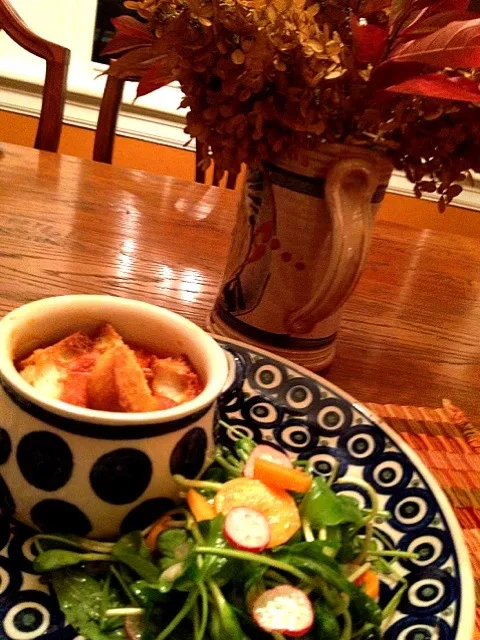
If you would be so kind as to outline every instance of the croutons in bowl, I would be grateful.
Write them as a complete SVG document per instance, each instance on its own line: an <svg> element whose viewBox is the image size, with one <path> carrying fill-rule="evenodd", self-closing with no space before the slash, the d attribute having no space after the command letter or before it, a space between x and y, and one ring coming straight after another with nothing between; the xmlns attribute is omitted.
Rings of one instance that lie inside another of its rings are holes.
<svg viewBox="0 0 480 640"><path fill-rule="evenodd" d="M191 322L167 310L142 302L109 296L73 295L45 299L30 303L11 312L0 321L0 492L3 508L21 522L46 532L59 532L107 538L124 531L146 527L171 506L178 490L171 477L175 472L194 478L205 467L213 449L213 426L215 403L227 380L228 368L225 353L209 335Z"/></svg>

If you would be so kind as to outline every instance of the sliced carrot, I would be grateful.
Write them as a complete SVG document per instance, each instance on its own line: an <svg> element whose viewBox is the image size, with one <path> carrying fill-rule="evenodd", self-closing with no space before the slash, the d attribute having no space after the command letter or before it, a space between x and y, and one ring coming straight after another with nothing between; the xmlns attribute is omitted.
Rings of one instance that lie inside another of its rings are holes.
<svg viewBox="0 0 480 640"><path fill-rule="evenodd" d="M282 489L268 486L257 479L246 478L242 477L234 479L225 483L215 496L214 502L216 511L225 515L234 507L248 507L257 510L267 518L270 528L271 535L268 549L286 543L300 527L300 515L296 504L292 496Z"/></svg>
<svg viewBox="0 0 480 640"><path fill-rule="evenodd" d="M156 550L157 546L157 539L160 534L164 531L170 528L171 517L168 513L163 516L153 523L145 539L145 542L150 551Z"/></svg>
<svg viewBox="0 0 480 640"><path fill-rule="evenodd" d="M355 581L356 585L363 588L366 594L371 598L378 601L380 593L380 581L378 576L375 572L371 570L367 570L360 576Z"/></svg>
<svg viewBox="0 0 480 640"><path fill-rule="evenodd" d="M188 505L196 521L211 520L216 516L216 511L213 505L208 502L205 497L195 490L193 489L189 489L186 497Z"/></svg>
<svg viewBox="0 0 480 640"><path fill-rule="evenodd" d="M282 489L303 493L307 492L311 486L312 480L310 475L300 470L293 468L289 468L271 461L259 457L254 460L254 478L255 478L270 486Z"/></svg>

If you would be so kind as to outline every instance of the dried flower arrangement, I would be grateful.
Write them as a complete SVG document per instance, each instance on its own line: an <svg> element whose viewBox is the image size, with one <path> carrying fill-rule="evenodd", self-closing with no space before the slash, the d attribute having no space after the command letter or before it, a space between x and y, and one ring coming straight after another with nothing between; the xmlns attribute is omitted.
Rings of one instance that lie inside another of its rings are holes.
<svg viewBox="0 0 480 640"><path fill-rule="evenodd" d="M113 20L118 33L104 52L117 58L107 72L118 77L139 79L138 96L144 95L176 79L185 95L181 107L188 107L186 132L204 143L205 167L212 156L219 171L239 172L241 163L253 164L278 154L311 148L321 142L338 142L366 146L385 152L413 183L418 198L423 192L438 193L440 210L462 190L459 184L473 171L480 171L480 14L472 11L473 0L127 0L125 6L138 12L140 20L125 16Z"/></svg>

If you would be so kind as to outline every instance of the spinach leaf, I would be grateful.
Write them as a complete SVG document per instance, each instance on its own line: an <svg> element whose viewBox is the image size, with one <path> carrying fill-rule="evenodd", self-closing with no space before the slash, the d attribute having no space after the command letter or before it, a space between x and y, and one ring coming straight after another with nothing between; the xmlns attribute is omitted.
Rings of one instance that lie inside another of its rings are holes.
<svg viewBox="0 0 480 640"><path fill-rule="evenodd" d="M157 546L159 551L168 558L172 559L176 562L184 560L190 553L194 544L192 540L184 529L169 529L160 534L157 539Z"/></svg>
<svg viewBox="0 0 480 640"><path fill-rule="evenodd" d="M218 585L222 586L228 582L241 572L246 563L240 560L212 555L203 556L202 564L200 568L200 575L203 581L213 577ZM209 521L200 522L199 527L206 546L221 549L228 547L228 544L223 534L224 515L219 515Z"/></svg>
<svg viewBox="0 0 480 640"><path fill-rule="evenodd" d="M141 532L137 531L125 535L119 539L112 549L112 555L125 564L147 582L155 582L159 574L159 570L150 559L148 550L143 539Z"/></svg>
<svg viewBox="0 0 480 640"><path fill-rule="evenodd" d="M141 605L142 607L147 609L152 606L159 603L163 603L168 601L168 596L161 592L158 584L152 584L143 580L139 580L130 585L132 593L136 599Z"/></svg>
<svg viewBox="0 0 480 640"><path fill-rule="evenodd" d="M201 534L205 541L205 546L223 549L228 546L223 534L224 516L219 515L209 521L203 521L198 523ZM233 561L223 557L211 555L203 557L203 562L199 573L204 581L214 576L217 576Z"/></svg>
<svg viewBox="0 0 480 640"><path fill-rule="evenodd" d="M360 588L354 588L354 589L351 595L349 608L354 625L360 625L364 623L370 623L376 627L380 627L382 622L383 615L382 610L376 601L371 598Z"/></svg>
<svg viewBox="0 0 480 640"><path fill-rule="evenodd" d="M219 622L222 633L221 637L225 640L248 640L242 629L232 606L228 603L219 587L214 581L210 581L208 584L219 618Z"/></svg>
<svg viewBox="0 0 480 640"><path fill-rule="evenodd" d="M340 525L341 539L341 545L338 551L336 558L340 563L350 563L358 556L362 548L362 540L357 536L360 532L356 526L351 523Z"/></svg>
<svg viewBox="0 0 480 640"><path fill-rule="evenodd" d="M33 563L34 570L40 573L43 573L92 561L99 561L112 560L111 556L105 554L87 553L80 553L63 549L50 549L39 554L35 559Z"/></svg>
<svg viewBox="0 0 480 640"><path fill-rule="evenodd" d="M268 566L252 562L244 563L237 575L237 581L243 586L245 591L249 590L253 586L263 582L264 575L269 570Z"/></svg>
<svg viewBox="0 0 480 640"><path fill-rule="evenodd" d="M312 527L318 528L334 526L344 523L350 522L359 525L363 522L363 518L362 513L355 500L347 496L338 495L328 486L326 482L321 476L317 476L313 481L311 487L304 497L300 506L300 510L302 517L309 521Z"/></svg>
<svg viewBox="0 0 480 640"><path fill-rule="evenodd" d="M340 640L341 636L341 627L338 620L327 603L321 600L317 600L314 606L315 619L315 623L313 631L313 637L317 640Z"/></svg>
<svg viewBox="0 0 480 640"><path fill-rule="evenodd" d="M139 556L145 559L149 559L150 555L141 531L133 531L122 536L114 545L112 549L112 553L131 553Z"/></svg>
<svg viewBox="0 0 480 640"><path fill-rule="evenodd" d="M165 567L158 580L158 588L165 593L171 589L182 592L189 592L204 578L201 576L196 554L192 554L184 560L181 564L170 558L170 565ZM168 574L169 569L175 572L175 565L182 565L182 570L178 572L178 576L173 579Z"/></svg>
<svg viewBox="0 0 480 640"><path fill-rule="evenodd" d="M78 630L80 634L91 640L122 640L126 638L123 625L123 617L113 617L106 620L102 629L102 624L105 604L110 608L115 608L126 605L120 599L117 591L110 588L107 594L103 593L103 583L90 575L86 572L78 569L64 569L54 572L49 576L60 606L68 622Z"/></svg>
<svg viewBox="0 0 480 640"><path fill-rule="evenodd" d="M227 473L224 469L214 463L213 465L209 467L203 475L201 480L204 480L223 483L227 481L229 477ZM214 495L213 491L211 495Z"/></svg>

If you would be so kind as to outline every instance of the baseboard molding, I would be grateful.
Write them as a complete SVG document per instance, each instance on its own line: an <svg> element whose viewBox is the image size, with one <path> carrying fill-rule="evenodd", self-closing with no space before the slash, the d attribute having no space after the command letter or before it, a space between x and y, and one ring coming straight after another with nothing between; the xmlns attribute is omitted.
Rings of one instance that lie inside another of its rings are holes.
<svg viewBox="0 0 480 640"><path fill-rule="evenodd" d="M172 95L168 96L170 110L165 112L131 104L124 103L119 114L117 129L119 135L190 151L195 151L194 141L189 144L189 136L184 133L185 115L171 113L171 102L181 95L179 87L170 87ZM5 78L0 78L0 109L29 116L38 117L41 106L41 87ZM99 97L92 95L83 95L70 92L67 98L64 117L65 124L95 130L97 121L99 104ZM465 186L463 192L451 203L457 207L480 211L480 180L473 185ZM404 196L414 197L413 186L401 171L394 171L387 192ZM424 194L423 199L434 201L438 199L434 194Z"/></svg>
<svg viewBox="0 0 480 640"><path fill-rule="evenodd" d="M480 178L472 185L465 185L461 194L454 199L452 206L468 209L476 211L480 211ZM413 190L413 185L405 176L401 171L394 171L389 183L388 192L391 193L404 196L415 197ZM422 199L432 201L438 201L438 194L432 194L426 193L422 195Z"/></svg>
<svg viewBox="0 0 480 640"><path fill-rule="evenodd" d="M185 120L184 116L168 113L163 113L134 105L123 104L120 111L117 127L118 135L134 138L141 140L194 151L195 147L193 143L185 147L188 143L190 138L184 132ZM0 78L0 110L7 111L29 116L38 117L41 107L41 88L35 85L27 85L17 86L15 82L9 79ZM70 125L88 129L95 130L97 122L100 100L94 96L75 94L69 92L64 113L64 122Z"/></svg>

